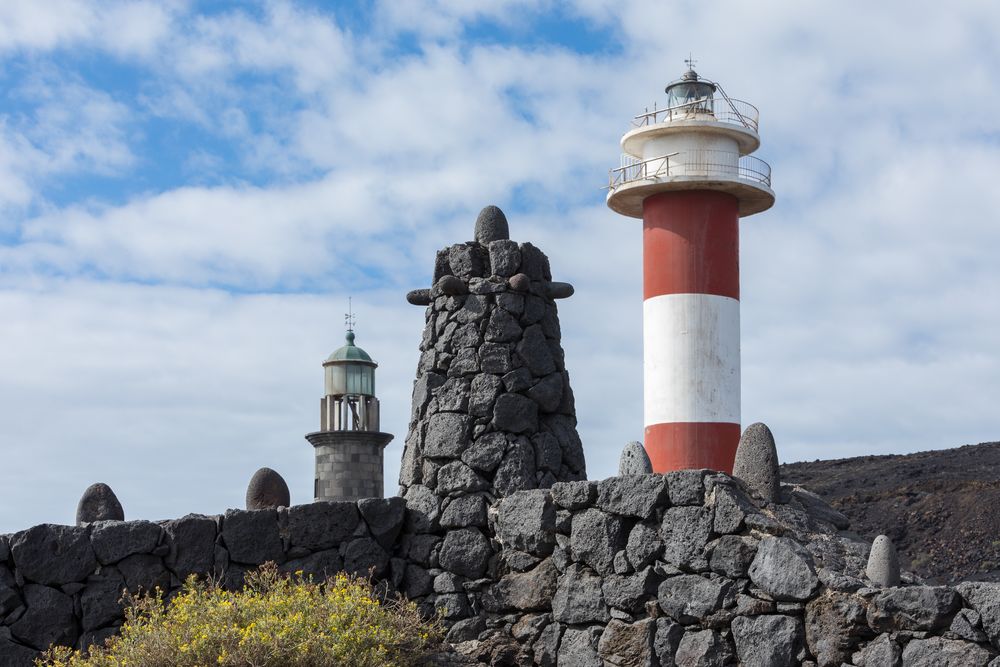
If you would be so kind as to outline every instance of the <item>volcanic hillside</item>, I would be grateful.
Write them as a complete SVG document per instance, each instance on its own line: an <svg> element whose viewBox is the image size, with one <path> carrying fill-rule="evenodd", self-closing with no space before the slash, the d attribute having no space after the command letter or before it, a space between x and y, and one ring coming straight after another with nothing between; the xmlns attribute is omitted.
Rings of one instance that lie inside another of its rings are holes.
<svg viewBox="0 0 1000 667"><path fill-rule="evenodd" d="M844 459L785 464L781 466L782 481L803 485L822 496L851 519L853 530L870 540L880 533L890 536L898 548L904 569L909 569L931 583L951 583L967 580L1000 581L1000 441L904 455L869 456Z"/></svg>

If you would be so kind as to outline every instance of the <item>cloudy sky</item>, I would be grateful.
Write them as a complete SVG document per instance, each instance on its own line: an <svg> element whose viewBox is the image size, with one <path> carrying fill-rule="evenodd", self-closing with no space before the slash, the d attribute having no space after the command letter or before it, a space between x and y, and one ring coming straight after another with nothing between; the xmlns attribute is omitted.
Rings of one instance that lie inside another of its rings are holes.
<svg viewBox="0 0 1000 667"><path fill-rule="evenodd" d="M407 290L429 285L435 249L471 238L477 211L492 202L506 210L514 240L531 241L549 253L556 279L574 283L578 292L558 306L591 478L611 475L623 443L641 437L641 224L608 211L602 189L632 116L658 100L692 51L701 73L761 109L761 158L772 164L777 206L742 223L743 422L767 421L785 461L918 451L1000 439L1000 84L1000 11L991 2L745 2L366 0L358 3L9 0L0 7L0 533L42 522L71 522L82 490L100 480L115 488L129 518L157 519L242 506L246 482L259 466L272 466L288 480L294 503L311 500L313 451L302 435L317 429L322 359L342 343L347 297L354 296L358 342L378 360L384 428L397 436L386 452L386 491L394 493L424 313L402 299Z"/></svg>

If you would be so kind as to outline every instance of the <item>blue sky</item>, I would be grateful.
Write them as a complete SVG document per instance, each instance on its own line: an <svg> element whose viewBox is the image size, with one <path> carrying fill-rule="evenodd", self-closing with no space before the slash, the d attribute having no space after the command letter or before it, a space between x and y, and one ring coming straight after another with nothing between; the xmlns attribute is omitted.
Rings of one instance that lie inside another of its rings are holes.
<svg viewBox="0 0 1000 667"><path fill-rule="evenodd" d="M402 299L407 290L428 285L435 249L470 238L478 209L493 202L507 211L513 239L533 242L549 254L557 280L574 282L578 293L560 304L566 353L592 478L611 475L624 442L642 437L640 225L605 208L603 187L631 117L656 101L693 51L700 72L761 109L761 157L773 167L774 209L741 222L743 422L767 421L786 461L923 450L1000 439L1000 277L999 172L1000 11L985 3L809 3L775 0L752 3L399 0L392 2L143 2L51 0L0 4L0 483L8 500L0 509L0 533L42 522L71 522L80 493L95 480L112 485L130 517L156 519L239 506L252 472L265 464L287 477L295 503L310 500L313 450L301 436L317 428L322 359L341 343L347 297L354 297L359 342L377 359L385 428L397 436L386 452L387 492L394 493L423 314Z"/></svg>

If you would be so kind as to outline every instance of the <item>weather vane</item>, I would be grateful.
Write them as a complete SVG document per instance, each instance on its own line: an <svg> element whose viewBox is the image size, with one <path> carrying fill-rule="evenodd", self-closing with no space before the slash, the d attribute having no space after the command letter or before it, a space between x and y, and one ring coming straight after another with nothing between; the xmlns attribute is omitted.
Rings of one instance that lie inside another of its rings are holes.
<svg viewBox="0 0 1000 667"><path fill-rule="evenodd" d="M696 62L693 58L693 57L690 51L689 53L689 57L685 61L689 69L693 71L695 66Z"/></svg>
<svg viewBox="0 0 1000 667"><path fill-rule="evenodd" d="M349 297L349 306L348 313L345 314L345 325L348 332L353 332L354 328L356 324L356 319L353 314L352 303L352 299L353 298Z"/></svg>

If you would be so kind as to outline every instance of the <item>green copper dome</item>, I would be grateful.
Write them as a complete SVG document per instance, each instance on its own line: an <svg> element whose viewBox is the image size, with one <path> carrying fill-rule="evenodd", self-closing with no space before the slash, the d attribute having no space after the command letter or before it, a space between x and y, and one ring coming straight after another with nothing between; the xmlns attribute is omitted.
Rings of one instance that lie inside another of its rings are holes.
<svg viewBox="0 0 1000 667"><path fill-rule="evenodd" d="M348 331L346 335L346 344L332 353L327 359L328 362L335 361L357 361L374 363L368 353L354 344L355 336L353 331Z"/></svg>

